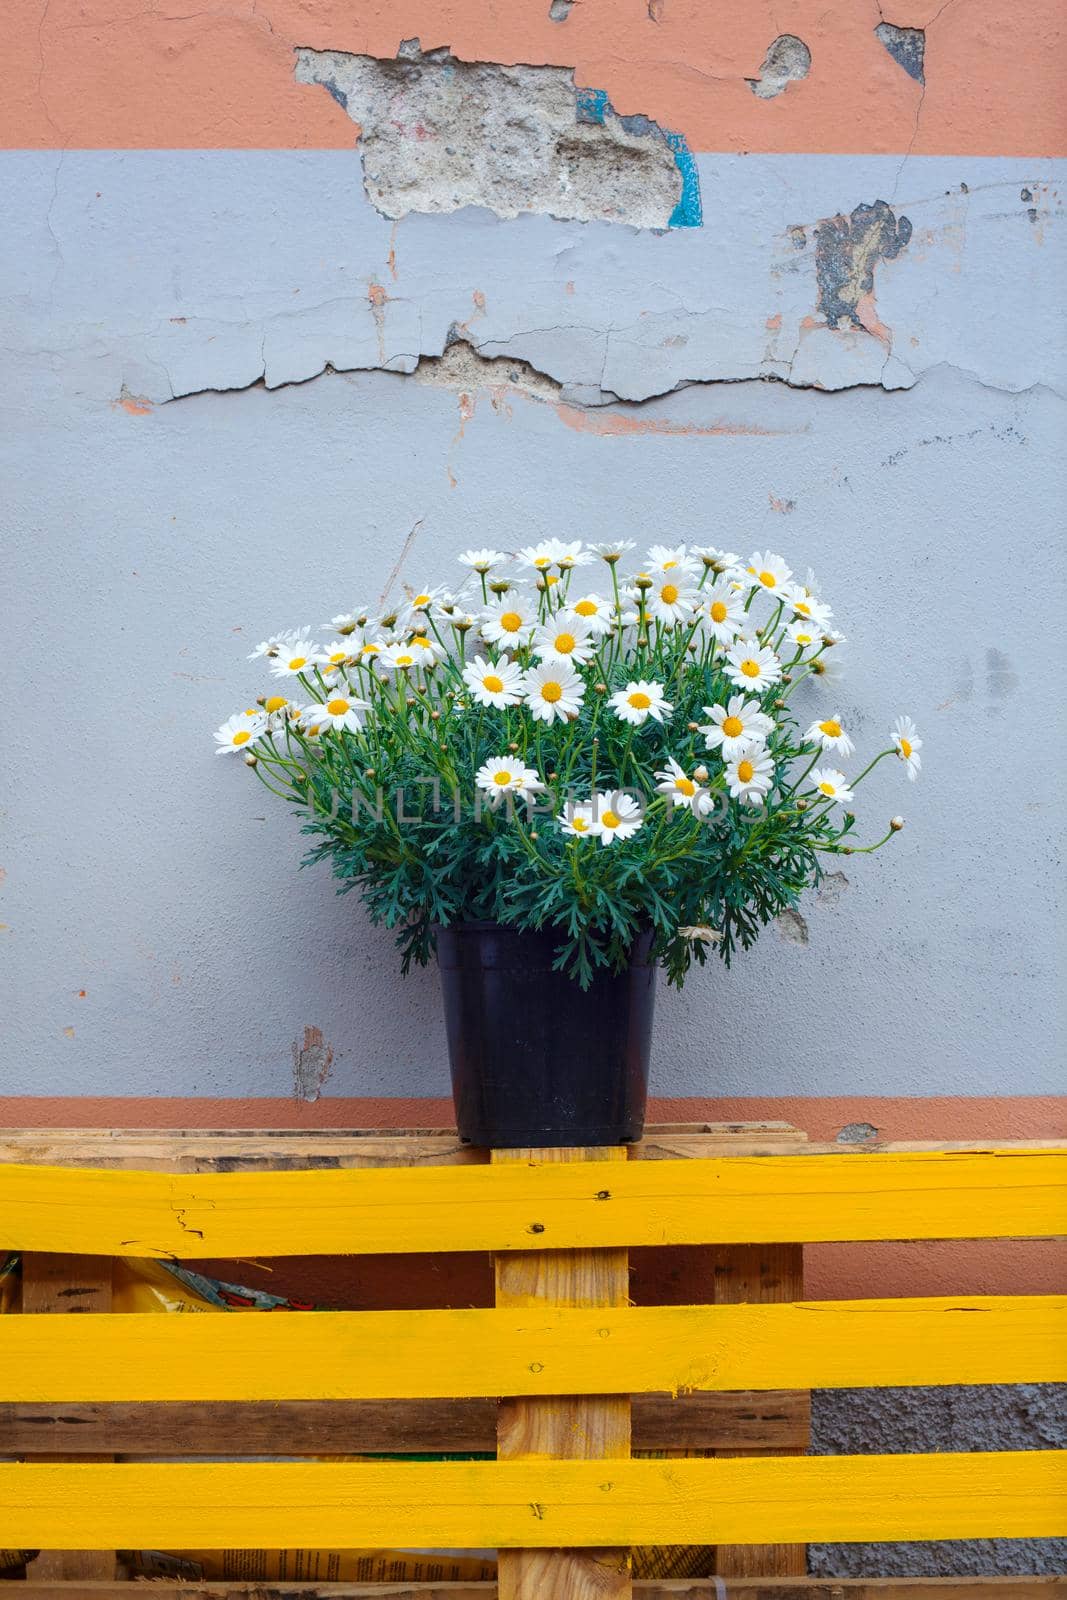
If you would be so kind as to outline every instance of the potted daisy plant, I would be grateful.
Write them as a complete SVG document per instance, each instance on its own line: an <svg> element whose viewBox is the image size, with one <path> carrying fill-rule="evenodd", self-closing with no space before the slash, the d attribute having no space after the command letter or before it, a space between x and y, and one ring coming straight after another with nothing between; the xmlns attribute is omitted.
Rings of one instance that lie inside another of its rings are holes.
<svg viewBox="0 0 1067 1600"><path fill-rule="evenodd" d="M855 793L877 763L892 757L915 779L922 744L909 717L900 718L866 767L850 778L854 744L836 709L799 719L793 701L798 687L825 674L827 653L843 642L811 575L800 583L779 555L759 550L748 558L711 547L652 547L639 569L622 575L632 543L586 545L551 539L509 557L489 548L466 551L458 592L430 587L389 608L358 608L333 618L321 643L306 630L277 634L254 650L274 681L252 707L230 718L215 735L219 753L238 752L258 781L292 806L313 841L307 861L329 860L343 892L357 889L373 921L395 929L404 970L438 957L458 1123L465 1140L497 1146L614 1143L641 1137L657 966L677 985L715 949L726 964L819 878L824 857L877 851L903 824L893 817L877 839L856 838Z"/></svg>

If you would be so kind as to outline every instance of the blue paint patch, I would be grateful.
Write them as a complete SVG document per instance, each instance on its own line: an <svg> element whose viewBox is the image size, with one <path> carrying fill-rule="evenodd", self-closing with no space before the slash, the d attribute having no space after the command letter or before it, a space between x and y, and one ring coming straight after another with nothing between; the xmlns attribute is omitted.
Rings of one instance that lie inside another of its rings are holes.
<svg viewBox="0 0 1067 1600"><path fill-rule="evenodd" d="M694 159L688 148L684 135L660 128L657 124L642 114L620 118L621 125L627 132L640 136L657 134L663 138L671 151L682 178L682 193L669 221L669 227L701 227L703 219L698 170ZM615 114L606 91L592 88L577 88L576 121L583 124L603 126L608 116Z"/></svg>

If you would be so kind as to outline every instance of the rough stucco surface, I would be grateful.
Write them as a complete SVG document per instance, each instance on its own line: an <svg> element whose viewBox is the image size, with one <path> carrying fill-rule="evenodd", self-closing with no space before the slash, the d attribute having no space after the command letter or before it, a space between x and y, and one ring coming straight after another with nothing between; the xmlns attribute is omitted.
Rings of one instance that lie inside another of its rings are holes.
<svg viewBox="0 0 1067 1600"><path fill-rule="evenodd" d="M813 1395L813 1445L818 1454L970 1450L1061 1449L1067 1447L1067 1390L1061 1384L902 1389L821 1391ZM818 1576L909 1575L935 1573L947 1576L1038 1573L1059 1574L1067 1571L1067 1538L1039 1540L1003 1539L869 1545L814 1545L809 1548L809 1569Z"/></svg>

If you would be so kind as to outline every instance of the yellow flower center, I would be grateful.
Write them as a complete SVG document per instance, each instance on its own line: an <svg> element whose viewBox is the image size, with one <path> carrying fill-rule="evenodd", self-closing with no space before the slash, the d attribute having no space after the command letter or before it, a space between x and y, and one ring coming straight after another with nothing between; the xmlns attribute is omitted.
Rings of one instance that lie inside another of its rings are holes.
<svg viewBox="0 0 1067 1600"><path fill-rule="evenodd" d="M345 660L347 655L347 650L338 650L330 653L327 659L330 664L335 665L339 664Z"/></svg>
<svg viewBox="0 0 1067 1600"><path fill-rule="evenodd" d="M663 565L664 570L669 570L677 566L678 562L674 559L671 559L664 562Z"/></svg>
<svg viewBox="0 0 1067 1600"><path fill-rule="evenodd" d="M500 625L503 630L510 633L515 633L522 627L522 618L520 614L514 611L504 612L500 618Z"/></svg>
<svg viewBox="0 0 1067 1600"><path fill-rule="evenodd" d="M415 608L421 608L429 604L432 597L427 594L420 594L415 597L412 603Z"/></svg>
<svg viewBox="0 0 1067 1600"><path fill-rule="evenodd" d="M546 583L549 588L559 583L559 579L558 576L550 573L546 575Z"/></svg>
<svg viewBox="0 0 1067 1600"><path fill-rule="evenodd" d="M557 653L568 654L574 650L576 643L575 637L566 631L556 636L555 643L555 648Z"/></svg>
<svg viewBox="0 0 1067 1600"><path fill-rule="evenodd" d="M677 601L679 593L677 586L668 583L662 586L661 591L661 598L664 604L673 605Z"/></svg>
<svg viewBox="0 0 1067 1600"><path fill-rule="evenodd" d="M726 603L721 600L716 600L711 603L710 614L713 621L717 623L722 623L727 619L728 613L728 608Z"/></svg>
<svg viewBox="0 0 1067 1600"><path fill-rule="evenodd" d="M584 617L588 617L595 616L597 612L597 606L595 602L588 600L580 600L574 607L577 614Z"/></svg>
<svg viewBox="0 0 1067 1600"><path fill-rule="evenodd" d="M362 647L361 654L366 656L379 653L381 646L375 643L368 643Z"/></svg>
<svg viewBox="0 0 1067 1600"><path fill-rule="evenodd" d="M827 720L820 722L819 727L822 733L831 738L837 738L841 736L842 730L840 723L832 718Z"/></svg>
<svg viewBox="0 0 1067 1600"><path fill-rule="evenodd" d="M306 665L307 659L301 655L290 659L288 664L290 671L300 671Z"/></svg>
<svg viewBox="0 0 1067 1600"><path fill-rule="evenodd" d="M504 787L508 786L512 780L512 774L506 769L500 769L494 775L494 782L497 786Z"/></svg>
<svg viewBox="0 0 1067 1600"><path fill-rule="evenodd" d="M747 759L743 759L738 763L737 773L739 778L742 783L749 783L753 778L755 769L753 763Z"/></svg>
<svg viewBox="0 0 1067 1600"><path fill-rule="evenodd" d="M562 687L557 681L547 681L542 685L540 693L543 700L549 703L554 703L559 701L562 697Z"/></svg>
<svg viewBox="0 0 1067 1600"><path fill-rule="evenodd" d="M493 694L497 694L502 692L504 688L503 680L500 677L493 674L487 674L483 679L483 686L486 691Z"/></svg>
<svg viewBox="0 0 1067 1600"><path fill-rule="evenodd" d="M326 709L331 716L341 716L348 712L350 708L350 704L347 699L341 698L335 698L327 702Z"/></svg>
<svg viewBox="0 0 1067 1600"><path fill-rule="evenodd" d="M233 744L238 747L249 741L252 737L250 731L242 730L234 734L233 739Z"/></svg>
<svg viewBox="0 0 1067 1600"><path fill-rule="evenodd" d="M320 724L311 724L307 730L307 732L310 737L314 737L318 735L320 731Z"/></svg>
<svg viewBox="0 0 1067 1600"><path fill-rule="evenodd" d="M589 824L585 818L581 816L575 816L572 820L571 826L574 831L579 833L588 831Z"/></svg>
<svg viewBox="0 0 1067 1600"><path fill-rule="evenodd" d="M545 556L536 557L533 563L536 568L543 570L551 565L551 561L549 557Z"/></svg>
<svg viewBox="0 0 1067 1600"><path fill-rule="evenodd" d="M907 738L900 736L899 741L900 749L902 754L906 759L910 757L913 752L913 748L910 742Z"/></svg>
<svg viewBox="0 0 1067 1600"><path fill-rule="evenodd" d="M767 570L763 570L758 575L760 582L765 586L769 588L775 588L777 580L775 574Z"/></svg>
<svg viewBox="0 0 1067 1600"><path fill-rule="evenodd" d="M802 633L797 633L795 636L797 642L803 645L810 644L813 640L814 636L812 634Z"/></svg>
<svg viewBox="0 0 1067 1600"><path fill-rule="evenodd" d="M274 696L269 698L265 702L265 710L269 713L276 713L285 707L288 703L285 697L279 696Z"/></svg>
<svg viewBox="0 0 1067 1600"><path fill-rule="evenodd" d="M407 667L414 664L414 658L410 655L398 655L396 658L396 666Z"/></svg>
<svg viewBox="0 0 1067 1600"><path fill-rule="evenodd" d="M749 658L741 662L740 669L743 675L751 679L759 678L761 669L757 660Z"/></svg>
<svg viewBox="0 0 1067 1600"><path fill-rule="evenodd" d="M727 716L722 723L722 731L728 737L733 738L740 737L744 731L744 725L741 719L735 716Z"/></svg>
<svg viewBox="0 0 1067 1600"><path fill-rule="evenodd" d="M637 691L628 695L628 703L636 709L646 710L650 708L652 703L651 699L645 692Z"/></svg>
<svg viewBox="0 0 1067 1600"><path fill-rule="evenodd" d="M830 781L823 781L818 786L821 792L825 795L832 797L835 793L835 786Z"/></svg>
<svg viewBox="0 0 1067 1600"><path fill-rule="evenodd" d="M621 818L613 811L609 809L602 812L601 821L602 826L612 829L617 828L621 822Z"/></svg>
<svg viewBox="0 0 1067 1600"><path fill-rule="evenodd" d="M793 603L795 610L806 616L810 616L810 606L807 602L799 600L794 600Z"/></svg>
<svg viewBox="0 0 1067 1600"><path fill-rule="evenodd" d="M690 798L696 791L696 786L693 781L686 777L681 777L676 780L676 788L683 794Z"/></svg>
<svg viewBox="0 0 1067 1600"><path fill-rule="evenodd" d="M427 636L423 635L414 635L410 641L410 647L426 650L432 650L432 645Z"/></svg>

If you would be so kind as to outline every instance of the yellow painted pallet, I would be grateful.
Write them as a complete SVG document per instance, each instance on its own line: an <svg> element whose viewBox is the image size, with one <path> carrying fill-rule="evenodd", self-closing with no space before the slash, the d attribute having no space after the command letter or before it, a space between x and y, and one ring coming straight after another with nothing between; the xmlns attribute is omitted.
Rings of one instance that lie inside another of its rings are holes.
<svg viewBox="0 0 1067 1600"><path fill-rule="evenodd" d="M995 1595L1051 1600L1067 1579L863 1580L834 1586L804 1576L804 1544L1067 1535L1067 1452L1040 1451L816 1457L804 1456L810 1388L1064 1381L1067 1377L1067 1297L1042 1295L805 1302L801 1246L815 1241L1054 1237L1067 1233L1067 1145L817 1148L781 1124L653 1129L638 1149L475 1153L445 1134L94 1134L50 1131L0 1135L0 1248L24 1255L23 1312L0 1319L0 1455L24 1457L0 1466L2 1544L31 1552L24 1593L119 1595L115 1551L406 1547L498 1549L498 1584L408 1584L392 1593L427 1600L498 1594L504 1600L616 1600L629 1594L797 1599ZM495 1307L206 1317L109 1313L111 1258L440 1253L490 1251L496 1262ZM694 1304L630 1305L628 1249L686 1247ZM298 1456L339 1453L485 1450L496 1436L496 1460L114 1460L114 1455L215 1455ZM633 1581L628 1553L633 1546L706 1550L706 1579ZM254 1595L389 1595L388 1586L256 1584ZM215 1580L201 1592L230 1597L254 1592L238 1581Z"/></svg>

